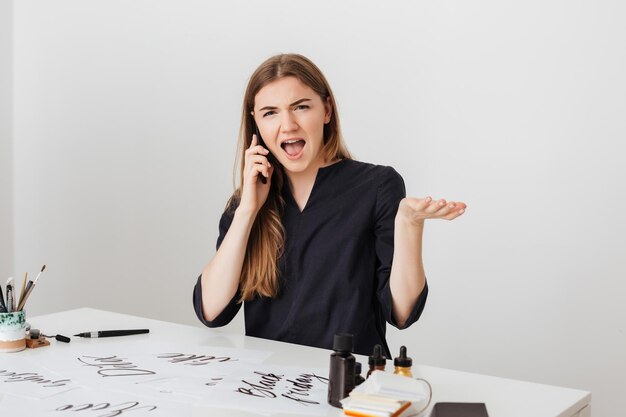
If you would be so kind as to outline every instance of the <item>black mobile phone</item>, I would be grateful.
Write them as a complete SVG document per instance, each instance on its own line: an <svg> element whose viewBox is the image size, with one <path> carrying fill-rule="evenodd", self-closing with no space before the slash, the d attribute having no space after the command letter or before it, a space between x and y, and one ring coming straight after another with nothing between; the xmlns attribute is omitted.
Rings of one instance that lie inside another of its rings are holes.
<svg viewBox="0 0 626 417"><path fill-rule="evenodd" d="M268 152L269 152L267 156L268 160L272 166L276 166L275 163L275 159L271 152L267 147L262 138L256 122L254 122L254 127L255 133L257 137L259 145L268 150ZM259 175L260 181L264 184L268 183L267 182L267 178L262 175Z"/></svg>
<svg viewBox="0 0 626 417"><path fill-rule="evenodd" d="M488 417L488 415L485 403L476 403L454 402L437 402L434 406L430 417Z"/></svg>

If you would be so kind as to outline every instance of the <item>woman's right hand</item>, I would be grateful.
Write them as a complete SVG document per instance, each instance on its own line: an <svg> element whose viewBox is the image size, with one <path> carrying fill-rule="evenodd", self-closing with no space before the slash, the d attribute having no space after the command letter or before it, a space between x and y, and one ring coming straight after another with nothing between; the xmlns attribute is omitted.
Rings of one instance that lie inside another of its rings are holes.
<svg viewBox="0 0 626 417"><path fill-rule="evenodd" d="M257 134L253 134L250 147L245 152L245 161L243 187L239 208L255 214L259 211L267 199L271 184L272 175L274 168L270 163L268 159L269 151L262 146L258 144ZM265 185L261 180L261 176L267 179Z"/></svg>

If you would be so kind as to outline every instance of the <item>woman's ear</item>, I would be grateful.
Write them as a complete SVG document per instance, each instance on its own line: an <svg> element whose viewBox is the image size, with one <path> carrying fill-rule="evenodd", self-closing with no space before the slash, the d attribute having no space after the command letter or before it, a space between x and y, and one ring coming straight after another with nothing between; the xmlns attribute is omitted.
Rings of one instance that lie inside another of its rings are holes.
<svg viewBox="0 0 626 417"><path fill-rule="evenodd" d="M328 124L330 121L332 116L333 108L332 110L332 105L330 99L330 97L327 97L325 102L325 106L326 114L325 112L324 124Z"/></svg>

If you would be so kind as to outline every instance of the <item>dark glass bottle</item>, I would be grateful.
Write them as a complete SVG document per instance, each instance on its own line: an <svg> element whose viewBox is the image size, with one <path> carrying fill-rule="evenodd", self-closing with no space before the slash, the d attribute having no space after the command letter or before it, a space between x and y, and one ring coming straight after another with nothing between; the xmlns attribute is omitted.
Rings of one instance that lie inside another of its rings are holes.
<svg viewBox="0 0 626 417"><path fill-rule="evenodd" d="M334 352L330 356L330 365L328 391L328 401L332 406L342 408L340 401L348 396L355 386L355 358L352 354L353 344L353 336L350 334L337 334L334 336L333 347Z"/></svg>
<svg viewBox="0 0 626 417"><path fill-rule="evenodd" d="M407 357L407 350L405 346L401 346L400 351L400 356L394 359L394 363L395 369L394 374L396 374L409 377L413 377L411 370L412 364L412 358Z"/></svg>
<svg viewBox="0 0 626 417"><path fill-rule="evenodd" d="M374 346L373 354L368 359L369 369L367 373L367 379L374 370L378 370L385 371L386 359L382 352L382 346L378 344Z"/></svg>

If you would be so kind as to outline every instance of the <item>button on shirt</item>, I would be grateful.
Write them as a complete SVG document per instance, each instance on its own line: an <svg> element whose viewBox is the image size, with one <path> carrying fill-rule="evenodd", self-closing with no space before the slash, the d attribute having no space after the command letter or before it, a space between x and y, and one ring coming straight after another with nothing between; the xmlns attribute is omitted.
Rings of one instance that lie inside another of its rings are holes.
<svg viewBox="0 0 626 417"><path fill-rule="evenodd" d="M392 300L389 284L394 242L394 220L401 199L406 196L403 178L392 168L345 159L334 164L319 169L308 201L304 209L300 211L286 181L282 191L286 202L282 220L285 231L284 253L279 262L281 288L276 298L258 297L244 303L246 335L330 349L335 333L350 333L354 335L354 353L370 355L375 344L382 344L388 357L391 357L385 338L386 322L398 327L392 315ZM198 277L193 296L194 308L199 319L208 327L218 327L228 324L236 314L241 306L238 293L214 320L208 321L203 318L201 281ZM218 249L230 226L237 202L223 212L219 227ZM426 285L402 329L407 327L418 319L424 307L428 292Z"/></svg>

